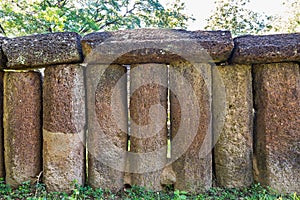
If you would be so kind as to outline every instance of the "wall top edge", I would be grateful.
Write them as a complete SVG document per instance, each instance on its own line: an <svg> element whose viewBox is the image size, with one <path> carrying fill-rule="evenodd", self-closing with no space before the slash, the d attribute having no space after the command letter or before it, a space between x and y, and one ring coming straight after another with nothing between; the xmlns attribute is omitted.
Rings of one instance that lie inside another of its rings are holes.
<svg viewBox="0 0 300 200"><path fill-rule="evenodd" d="M62 32L43 34L38 34L13 38L0 37L0 67L3 69L18 69L37 68L70 63L99 63L108 64L112 63L117 64L154 63L171 63L180 60L185 60L196 63L208 62L238 64L256 64L286 62L300 62L300 33L265 35L260 36L248 35L232 38L231 33L227 31L190 31L178 29L159 29L143 28L145 29L124 30L109 32L97 32L88 34L82 37L78 33L70 32Z"/></svg>

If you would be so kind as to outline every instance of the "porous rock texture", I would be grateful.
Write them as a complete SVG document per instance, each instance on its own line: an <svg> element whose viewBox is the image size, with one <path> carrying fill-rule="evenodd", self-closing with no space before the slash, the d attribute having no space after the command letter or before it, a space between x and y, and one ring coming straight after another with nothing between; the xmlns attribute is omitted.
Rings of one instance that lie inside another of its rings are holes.
<svg viewBox="0 0 300 200"><path fill-rule="evenodd" d="M57 33L41 34L19 37L4 40L2 44L2 48L4 53L7 58L7 68L12 69L22 69L39 67L43 67L56 64L77 63L82 61L83 59L81 51L80 37L77 33L67 32L62 33Z"/></svg>
<svg viewBox="0 0 300 200"><path fill-rule="evenodd" d="M47 191L67 192L71 192L73 188L74 181L80 185L84 185L85 181L85 145L84 141L85 133L83 130L80 132L75 133L51 132L43 128L43 164L44 182L46 186Z"/></svg>
<svg viewBox="0 0 300 200"><path fill-rule="evenodd" d="M76 179L78 184L83 185L85 180L85 126L86 120L85 109L85 90L83 70L79 64L66 64L64 65L52 66L45 69L43 88L43 159L44 181L49 191L72 191L70 186Z"/></svg>
<svg viewBox="0 0 300 200"><path fill-rule="evenodd" d="M172 166L176 176L176 181L174 185L175 189L197 193L202 192L208 189L212 186L212 148L211 144L212 140L211 127L211 65L204 63L192 64L184 61L172 63L170 67L170 89L171 97L170 101L171 117L171 153Z"/></svg>
<svg viewBox="0 0 300 200"><path fill-rule="evenodd" d="M300 33L293 33L291 34L280 34L272 35L256 36L248 35L235 38L234 41L235 46L232 57L231 62L239 64L253 64L264 63L287 62L291 62L293 61L298 62L300 59Z"/></svg>
<svg viewBox="0 0 300 200"><path fill-rule="evenodd" d="M256 114L255 129L255 142L254 146L255 154L254 164L255 180L266 186L273 188L282 193L300 192L300 122L300 69L298 64L294 63L274 63L268 64L254 65L254 94Z"/></svg>
<svg viewBox="0 0 300 200"><path fill-rule="evenodd" d="M131 185L139 185L155 191L159 191L163 189L161 182L162 171L166 164L167 154L167 125L166 121L167 111L167 66L159 64L141 64L137 65L132 65L130 73L130 115L131 119L130 144L130 152L129 161L131 176Z"/></svg>
<svg viewBox="0 0 300 200"><path fill-rule="evenodd" d="M87 140L88 156L88 184L95 188L99 188L108 189L114 192L121 190L124 186L124 175L126 162L127 148L127 121L128 117L127 106L127 80L126 69L124 66L116 65L87 65L87 88L88 110L88 136Z"/></svg>
<svg viewBox="0 0 300 200"><path fill-rule="evenodd" d="M179 60L185 59L194 62L223 62L229 59L233 46L233 41L230 32L226 31L190 31L170 29L137 29L131 30L109 32L92 33L85 36L82 41L83 52L89 63L102 63L107 64L111 63L122 64L162 63L170 63Z"/></svg>
<svg viewBox="0 0 300 200"><path fill-rule="evenodd" d="M229 188L240 188L250 186L253 182L252 166L253 146L253 139L252 135L253 125L253 113L252 90L252 84L251 65L233 65L231 66L213 66L213 118L214 154L215 172L218 186Z"/></svg>
<svg viewBox="0 0 300 200"><path fill-rule="evenodd" d="M4 146L5 150L4 155L5 157L6 183L14 187L16 187L23 182L28 180L35 181L42 170L42 123L41 119L42 111L42 87L41 74L38 72L5 72L4 77L4 114L3 118L4 134Z"/></svg>

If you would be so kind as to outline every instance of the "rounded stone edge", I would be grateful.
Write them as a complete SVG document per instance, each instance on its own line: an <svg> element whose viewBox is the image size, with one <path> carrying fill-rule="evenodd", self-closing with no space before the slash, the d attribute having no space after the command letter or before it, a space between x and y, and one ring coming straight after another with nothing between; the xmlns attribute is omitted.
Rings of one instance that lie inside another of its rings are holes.
<svg viewBox="0 0 300 200"><path fill-rule="evenodd" d="M4 56L7 60L5 68L14 70L18 70L38 68L42 68L51 65L74 63L83 63L83 57L81 43L81 37L78 33L72 32L55 32L57 33L52 33L32 35L12 38L7 38L3 41L2 48Z"/></svg>
<svg viewBox="0 0 300 200"><path fill-rule="evenodd" d="M187 52L184 53L187 55L192 55L193 59L197 60L203 53L205 50L213 59L208 61L220 63L228 61L233 50L234 44L230 31L191 31L171 29L137 29L135 30L108 32L91 33L83 37L81 41L83 49L83 53L85 57L97 56L97 60L90 60L93 62L100 64L107 64L113 62L110 58L114 55L123 54L118 59L113 61L114 64L132 64L155 63L168 63L182 59L171 52L165 51L166 49L162 51L161 47L171 47L169 46L179 47L188 45L192 43L201 45L202 48L185 48ZM133 45L135 50L124 54L118 49L132 49ZM157 49L148 48L151 46L153 47L157 46ZM98 51L104 48L106 51L101 52ZM93 55L89 54L93 51ZM137 47L141 47L138 50Z"/></svg>
<svg viewBox="0 0 300 200"><path fill-rule="evenodd" d="M234 48L232 52L232 55L229 61L232 64L263 64L268 63L291 62L300 62L300 33L293 33L291 34L285 34L263 35L246 35L234 38Z"/></svg>

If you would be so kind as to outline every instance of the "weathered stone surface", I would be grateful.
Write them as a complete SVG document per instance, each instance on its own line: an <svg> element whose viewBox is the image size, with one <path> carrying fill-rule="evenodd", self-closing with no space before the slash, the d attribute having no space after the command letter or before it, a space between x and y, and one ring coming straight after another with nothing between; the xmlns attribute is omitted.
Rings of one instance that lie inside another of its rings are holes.
<svg viewBox="0 0 300 200"><path fill-rule="evenodd" d="M43 128L48 131L53 132L72 133L76 133L80 132L84 129L85 123L85 92L84 79L83 68L78 64L65 64L46 68L45 71L43 89L44 87L43 98Z"/></svg>
<svg viewBox="0 0 300 200"><path fill-rule="evenodd" d="M270 63L281 62L287 62L291 61L300 62L300 33L294 33L292 34L279 34L275 35L255 36L248 35L246 36L238 37L234 39L235 47L233 52L232 61L233 63L244 64Z"/></svg>
<svg viewBox="0 0 300 200"><path fill-rule="evenodd" d="M170 68L171 109L171 143L172 151L171 160L174 161L173 165L173 169L176 175L176 182L174 185L175 189L198 193L208 189L212 186L212 149L211 144L212 140L211 127L211 68L210 64L196 64L192 65L186 62L178 62L172 64Z"/></svg>
<svg viewBox="0 0 300 200"><path fill-rule="evenodd" d="M172 165L168 165L163 169L160 179L161 186L162 185L166 187L174 185L176 182L176 175L172 167Z"/></svg>
<svg viewBox="0 0 300 200"><path fill-rule="evenodd" d="M281 193L288 192L300 192L300 103L300 74L299 65L292 63L278 63L276 64L270 64L254 65L254 87L256 116L255 139L255 157L254 161L255 176L255 180L261 183L277 190Z"/></svg>
<svg viewBox="0 0 300 200"><path fill-rule="evenodd" d="M59 64L66 63L77 63L82 61L80 37L77 33L67 32L63 33L58 33L42 34L20 37L5 40L2 46L3 51L7 58L7 68L14 69L30 68L39 67L43 67L49 65Z"/></svg>
<svg viewBox="0 0 300 200"><path fill-rule="evenodd" d="M223 62L228 60L233 48L233 41L230 32L226 31L192 31L164 29L137 29L135 30L131 30L111 32L93 33L85 36L82 41L83 51L90 63L105 63L130 64L153 63L169 63L182 58L182 57L187 60L197 62L205 62L210 61L219 62Z"/></svg>
<svg viewBox="0 0 300 200"><path fill-rule="evenodd" d="M161 179L162 172L167 160L167 125L166 121L167 111L167 66L158 64L141 64L139 65L132 65L130 72L130 90L131 95L130 100L130 154L129 161L131 176L131 184L142 186L155 191L162 190Z"/></svg>
<svg viewBox="0 0 300 200"><path fill-rule="evenodd" d="M16 187L24 181L32 180L36 180L37 175L42 171L42 124L41 120L42 100L42 85L40 72L5 72L4 79L4 114L3 118L4 134L5 161L6 175L6 183Z"/></svg>
<svg viewBox="0 0 300 200"><path fill-rule="evenodd" d="M127 83L126 68L119 65L112 65L108 66L102 65L93 65L87 67L87 88L89 121L88 128L88 137L87 141L88 149L88 184L95 188L99 188L108 189L115 192L118 191L124 187L124 177L127 149L127 120L128 116L127 107Z"/></svg>
<svg viewBox="0 0 300 200"><path fill-rule="evenodd" d="M231 66L213 66L213 129L215 145L214 148L214 154L215 172L218 186L230 188L246 187L250 186L253 182L252 166L253 144L252 132L253 128L253 113L252 90L252 84L251 65L235 65ZM217 101L224 101L225 110L219 106L223 106ZM224 100L221 99L221 92L224 92ZM222 120L216 119L221 118Z"/></svg>
<svg viewBox="0 0 300 200"><path fill-rule="evenodd" d="M60 191L69 192L73 189L72 184L75 179L79 185L83 185L85 182L85 142L84 144L85 131L83 130L75 134L71 134L59 132L50 132L44 129L43 130L43 164L44 182L48 191Z"/></svg>
<svg viewBox="0 0 300 200"><path fill-rule="evenodd" d="M0 178L5 178L4 158L4 137L3 124L3 120L0 120ZM0 71L0 119L3 119L3 80L4 72Z"/></svg>
<svg viewBox="0 0 300 200"><path fill-rule="evenodd" d="M6 65L6 63L7 61L2 49L2 45L5 39L8 39L4 37L0 37L0 68L4 68Z"/></svg>
<svg viewBox="0 0 300 200"><path fill-rule="evenodd" d="M69 65L61 65L50 67L45 69L43 98L43 159L44 181L49 191L71 191L71 185L75 179L80 184L84 184L85 174L85 136L85 124L86 120L85 111L85 95L84 76L82 67L78 64L71 64Z"/></svg>

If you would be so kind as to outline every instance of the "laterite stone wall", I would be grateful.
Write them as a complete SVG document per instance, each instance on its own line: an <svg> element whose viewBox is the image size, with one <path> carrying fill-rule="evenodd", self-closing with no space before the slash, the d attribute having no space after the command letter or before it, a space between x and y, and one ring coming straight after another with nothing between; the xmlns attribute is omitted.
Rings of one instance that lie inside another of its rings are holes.
<svg viewBox="0 0 300 200"><path fill-rule="evenodd" d="M43 34L11 38L0 37L0 117L4 120L0 120L0 176L9 184L15 187L28 180L34 181L40 177L49 191L71 191L74 179L81 185L88 185L117 192L130 185L144 186L149 189L159 191L171 186L175 189L198 193L216 186L231 188L247 187L254 183L260 183L264 186L268 186L282 193L300 192L300 33L257 36L246 35L232 39L229 31L193 31L162 29L138 29L121 31L92 33L82 37L76 33L71 32Z"/></svg>

